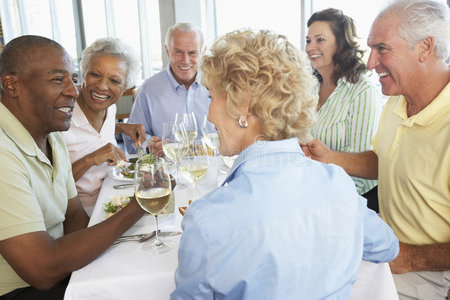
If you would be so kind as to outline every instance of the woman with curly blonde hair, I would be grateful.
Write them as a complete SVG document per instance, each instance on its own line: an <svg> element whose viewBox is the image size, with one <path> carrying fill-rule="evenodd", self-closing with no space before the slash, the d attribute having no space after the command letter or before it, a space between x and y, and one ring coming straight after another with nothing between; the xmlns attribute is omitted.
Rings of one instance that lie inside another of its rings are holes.
<svg viewBox="0 0 450 300"><path fill-rule="evenodd" d="M373 211L369 210L358 195L352 181L341 168L316 162L305 157L298 143L310 140L309 134L314 122L317 98L313 93L315 82L308 60L284 36L268 31L242 30L229 33L215 41L210 50L201 60L202 82L208 89L212 98L208 118L216 126L220 141L221 155L238 155L223 185L195 202L186 211L182 224L183 232L178 255L179 264L175 275L176 287L170 299L297 299L348 298L362 258L376 262L393 260L398 251L398 241L392 232ZM365 236L370 237L370 244L365 240Z"/></svg>

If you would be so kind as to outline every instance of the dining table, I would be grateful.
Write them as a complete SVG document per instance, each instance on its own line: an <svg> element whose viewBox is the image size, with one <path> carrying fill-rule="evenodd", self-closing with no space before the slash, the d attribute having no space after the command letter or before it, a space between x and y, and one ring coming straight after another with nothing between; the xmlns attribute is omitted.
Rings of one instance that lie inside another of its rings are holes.
<svg viewBox="0 0 450 300"><path fill-rule="evenodd" d="M119 300L128 299L169 299L171 293L175 288L174 274L178 264L178 258L177 254L181 235L163 237L174 241L174 248L165 253L155 254L142 248L143 243L136 241L125 242L110 246L105 252L89 264L82 268L73 272L65 293L64 300L97 299ZM349 300L398 300L397 292L388 263L373 263L362 260ZM175 188L173 192L174 200L172 208L173 212L158 216L160 232L176 232L181 231L181 223L183 216L179 211L179 207L188 207L189 200L193 199L194 191L192 185L182 189ZM133 195L133 186L130 185L122 189L115 189L114 186L129 183L114 177L108 176L104 181L102 186L88 226L92 226L106 219L104 204L110 202L115 195ZM132 235L152 232L156 228L153 216L145 215L123 235ZM214 186L202 186L197 191L197 196L200 197L212 190ZM218 175L215 185L220 185L225 178L225 174L215 171Z"/></svg>

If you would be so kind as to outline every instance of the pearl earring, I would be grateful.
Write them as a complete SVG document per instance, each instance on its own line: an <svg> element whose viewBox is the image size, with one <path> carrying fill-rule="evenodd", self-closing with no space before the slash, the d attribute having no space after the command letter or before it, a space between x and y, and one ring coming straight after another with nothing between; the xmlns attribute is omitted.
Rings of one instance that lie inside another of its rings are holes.
<svg viewBox="0 0 450 300"><path fill-rule="evenodd" d="M237 121L238 126L241 128L247 128L248 126L248 124L247 120L241 117L239 117Z"/></svg>

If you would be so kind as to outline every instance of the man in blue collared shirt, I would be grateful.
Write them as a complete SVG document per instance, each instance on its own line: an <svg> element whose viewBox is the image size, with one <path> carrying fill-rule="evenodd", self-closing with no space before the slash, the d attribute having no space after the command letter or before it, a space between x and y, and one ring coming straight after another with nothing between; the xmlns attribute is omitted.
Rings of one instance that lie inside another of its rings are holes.
<svg viewBox="0 0 450 300"><path fill-rule="evenodd" d="M162 131L163 122L174 121L176 113L194 112L199 130L200 131L203 116L207 114L210 101L208 90L200 84L197 69L198 61L205 49L203 33L198 27L190 23L177 23L168 30L165 41L165 49L170 61L169 67L144 81L138 93L129 118L128 123L140 123L144 125L150 150L156 154L162 154L160 138ZM128 153L137 153L130 138L124 135L123 137Z"/></svg>

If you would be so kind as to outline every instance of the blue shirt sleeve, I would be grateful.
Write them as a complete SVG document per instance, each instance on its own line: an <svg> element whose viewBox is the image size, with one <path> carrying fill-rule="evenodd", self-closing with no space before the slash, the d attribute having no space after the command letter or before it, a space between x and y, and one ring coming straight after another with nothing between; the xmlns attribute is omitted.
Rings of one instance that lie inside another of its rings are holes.
<svg viewBox="0 0 450 300"><path fill-rule="evenodd" d="M387 262L394 260L397 256L399 252L399 242L392 229L372 210L367 208L364 200L361 196L360 199L364 207L364 238L363 259L374 263Z"/></svg>
<svg viewBox="0 0 450 300"><path fill-rule="evenodd" d="M202 236L201 227L195 221L191 214L187 213L182 220L183 234L180 243L178 254L178 260L179 264L175 274L176 287L175 291L171 294L171 299L214 299L214 292L208 284L207 268L211 262L208 256L208 244ZM194 251L191 249L197 249Z"/></svg>
<svg viewBox="0 0 450 300"><path fill-rule="evenodd" d="M152 130L150 109L149 104L150 100L146 92L146 88L145 83L137 94L136 98L131 111L130 116L127 123L132 124L141 124L145 127L146 135L146 140L148 140L152 134ZM127 152L131 154L136 153L136 150L132 142L131 138L127 135L124 134L122 135Z"/></svg>

